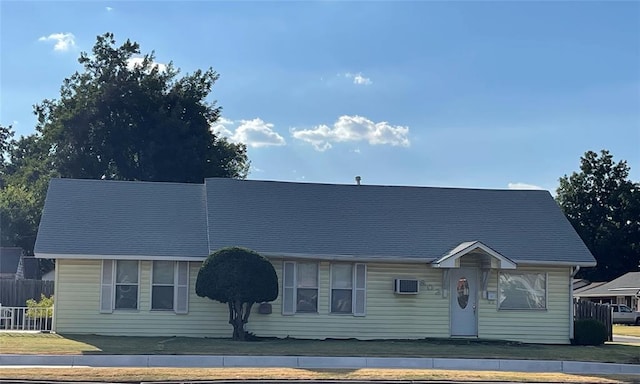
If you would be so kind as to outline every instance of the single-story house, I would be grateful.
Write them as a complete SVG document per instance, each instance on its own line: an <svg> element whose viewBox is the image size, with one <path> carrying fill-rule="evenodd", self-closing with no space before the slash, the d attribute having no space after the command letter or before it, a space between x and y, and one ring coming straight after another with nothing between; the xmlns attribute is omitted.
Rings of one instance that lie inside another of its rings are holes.
<svg viewBox="0 0 640 384"><path fill-rule="evenodd" d="M578 289L574 289L574 297L580 299L586 299L594 302L612 304L624 304L637 311L640 311L640 272L629 272L609 282L593 282Z"/></svg>
<svg viewBox="0 0 640 384"><path fill-rule="evenodd" d="M595 260L547 191L320 184L210 178L202 184L55 179L50 184L35 247L36 257L55 259L55 330L59 333L231 337L227 306L195 295L195 280L202 262L211 252L226 246L241 246L257 251L272 261L280 281L280 294L267 311L254 310L246 329L259 336L304 338L415 339L435 337L462 337L567 344L572 336L572 278L579 267L595 266Z"/></svg>

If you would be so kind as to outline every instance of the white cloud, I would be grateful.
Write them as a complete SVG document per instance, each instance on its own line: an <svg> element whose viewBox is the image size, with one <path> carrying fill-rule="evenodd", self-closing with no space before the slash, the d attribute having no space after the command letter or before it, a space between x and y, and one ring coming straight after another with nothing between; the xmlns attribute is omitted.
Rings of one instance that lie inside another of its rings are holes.
<svg viewBox="0 0 640 384"><path fill-rule="evenodd" d="M230 120L223 117L220 117L211 127L212 132L217 135L222 136L229 138L233 137L233 132L227 127L232 126L234 122Z"/></svg>
<svg viewBox="0 0 640 384"><path fill-rule="evenodd" d="M387 145L408 147L410 143L408 136L409 132L409 128L404 126L396 126L392 125L387 122L381 122L375 123L367 118L355 115L351 116L345 115L338 118L338 120L330 127L326 125L319 125L311 129L297 130L292 130L292 136L297 139L310 143L317 151L324 151L332 147L332 143L341 142L366 142L372 145Z"/></svg>
<svg viewBox="0 0 640 384"><path fill-rule="evenodd" d="M43 36L38 39L39 41L48 42L52 41L55 42L54 47L54 51L60 51L64 52L69 50L75 46L75 36L71 33L55 33L48 36Z"/></svg>
<svg viewBox="0 0 640 384"><path fill-rule="evenodd" d="M270 123L269 124L258 118L250 120L240 120L241 124L236 130L233 136L234 141L242 142L252 147L277 146L281 146L286 144L284 138L273 129L274 125Z"/></svg>
<svg viewBox="0 0 640 384"><path fill-rule="evenodd" d="M233 127L236 122L221 117L211 128L213 132L221 136L226 136L231 142L240 142L255 148L271 146L281 146L286 145L285 139L273 129L275 124L268 123L259 118L248 120L239 120L240 125L236 128Z"/></svg>
<svg viewBox="0 0 640 384"><path fill-rule="evenodd" d="M518 182L516 183L508 183L508 189L515 190L545 190L542 187L535 185Z"/></svg>
<svg viewBox="0 0 640 384"><path fill-rule="evenodd" d="M370 78L365 77L360 73L353 74L351 73L347 73L344 75L348 78L352 78L353 80L353 84L360 85L369 85L373 84L373 83Z"/></svg>
<svg viewBox="0 0 640 384"><path fill-rule="evenodd" d="M136 58L131 58L127 60L127 67L131 70L132 70L137 66L138 66L142 67L144 59L145 58L139 57L134 57ZM157 66L160 73L161 72L165 72L167 67L166 65L161 63L154 62L153 61L152 66Z"/></svg>
<svg viewBox="0 0 640 384"><path fill-rule="evenodd" d="M113 10L113 8L108 6L104 8L109 12Z"/></svg>

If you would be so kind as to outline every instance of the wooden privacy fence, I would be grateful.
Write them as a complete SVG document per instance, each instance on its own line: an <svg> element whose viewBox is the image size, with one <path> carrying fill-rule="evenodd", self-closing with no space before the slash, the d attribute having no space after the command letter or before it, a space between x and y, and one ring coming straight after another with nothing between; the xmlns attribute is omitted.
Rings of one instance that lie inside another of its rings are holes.
<svg viewBox="0 0 640 384"><path fill-rule="evenodd" d="M603 323L607 329L608 341L612 341L613 330L612 313L611 307L605 304L600 304L584 300L574 299L574 320L594 319Z"/></svg>
<svg viewBox="0 0 640 384"><path fill-rule="evenodd" d="M26 300L31 299L40 300L41 295L50 296L54 294L54 281L30 280L26 280L0 279L0 303L2 306L13 307L21 307L26 306Z"/></svg>

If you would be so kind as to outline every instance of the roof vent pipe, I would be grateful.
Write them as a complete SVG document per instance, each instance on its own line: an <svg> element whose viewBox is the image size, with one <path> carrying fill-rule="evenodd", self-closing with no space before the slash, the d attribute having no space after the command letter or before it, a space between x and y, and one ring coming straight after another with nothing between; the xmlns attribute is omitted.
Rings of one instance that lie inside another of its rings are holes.
<svg viewBox="0 0 640 384"><path fill-rule="evenodd" d="M357 185L361 185L361 176L356 176L355 179Z"/></svg>

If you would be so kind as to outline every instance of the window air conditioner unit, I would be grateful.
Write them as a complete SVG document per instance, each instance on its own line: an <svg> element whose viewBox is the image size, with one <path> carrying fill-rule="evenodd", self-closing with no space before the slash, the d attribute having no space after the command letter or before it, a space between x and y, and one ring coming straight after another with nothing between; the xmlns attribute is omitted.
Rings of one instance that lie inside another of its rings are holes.
<svg viewBox="0 0 640 384"><path fill-rule="evenodd" d="M416 279L395 279L394 284L394 292L397 294L418 294L420 282Z"/></svg>

